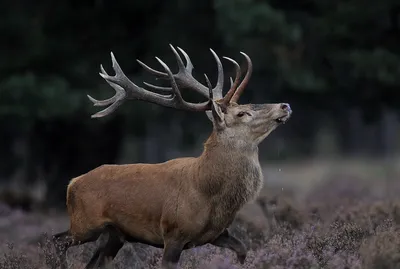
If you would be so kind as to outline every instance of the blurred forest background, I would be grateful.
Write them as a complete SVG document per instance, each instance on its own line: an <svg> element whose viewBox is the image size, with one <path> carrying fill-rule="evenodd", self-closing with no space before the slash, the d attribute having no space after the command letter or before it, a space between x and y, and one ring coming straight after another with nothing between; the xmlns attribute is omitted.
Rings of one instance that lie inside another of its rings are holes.
<svg viewBox="0 0 400 269"><path fill-rule="evenodd" d="M112 50L128 77L139 85L144 81L157 84L137 63L136 58L157 69L162 69L154 57L159 56L176 72L176 63L169 44L183 48L190 56L195 67L194 76L203 82L203 73L207 73L214 85L216 78L216 65L209 48L213 48L220 57L228 56L244 64L240 51L246 52L253 59L254 69L251 81L239 103L289 102L294 112L292 119L276 131L261 145L260 157L263 162L293 162L309 159L345 159L350 158L394 160L400 148L399 103L400 97L400 2L393 0L372 1L349 0L345 1L309 0L296 1L260 0L169 0L124 1L88 0L33 1L16 0L2 2L0 21L0 158L0 180L2 199L11 201L16 193L53 205L64 205L66 186L71 178L105 163L162 162L171 158L201 154L202 144L213 128L204 113L178 111L137 101L127 101L113 115L99 119L90 119L91 115L102 109L92 105L86 95L99 99L111 97L115 91L98 75L100 63L112 74L110 54ZM233 73L232 64L222 59L227 80Z"/></svg>

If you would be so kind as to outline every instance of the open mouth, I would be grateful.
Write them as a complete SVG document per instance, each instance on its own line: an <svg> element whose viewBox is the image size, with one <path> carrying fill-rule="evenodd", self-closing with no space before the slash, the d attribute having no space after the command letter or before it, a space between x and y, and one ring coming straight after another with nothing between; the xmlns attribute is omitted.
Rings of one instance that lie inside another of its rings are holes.
<svg viewBox="0 0 400 269"><path fill-rule="evenodd" d="M289 114L282 116L274 120L278 123L281 124L285 124L288 120L290 118L290 114Z"/></svg>

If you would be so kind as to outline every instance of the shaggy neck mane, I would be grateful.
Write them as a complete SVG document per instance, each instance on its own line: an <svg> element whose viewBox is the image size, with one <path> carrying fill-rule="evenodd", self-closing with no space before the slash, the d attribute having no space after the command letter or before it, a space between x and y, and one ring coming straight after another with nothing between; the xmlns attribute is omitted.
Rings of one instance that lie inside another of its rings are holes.
<svg viewBox="0 0 400 269"><path fill-rule="evenodd" d="M255 195L261 185L261 180L262 174L258 156L258 147L247 143L247 147L237 145L234 140L222 141L223 137L219 136L214 131L205 143L203 152L197 160L198 176L195 181L198 189L210 199L217 197L223 196L228 203L232 210L236 210Z"/></svg>
<svg viewBox="0 0 400 269"><path fill-rule="evenodd" d="M204 144L204 152L197 158L200 171L199 175L202 175L203 179L221 181L225 178L231 176L240 178L245 174L249 164L258 165L258 147L248 143L244 144L233 139L225 140L214 131L213 132Z"/></svg>
<svg viewBox="0 0 400 269"><path fill-rule="evenodd" d="M204 148L202 156L209 158L213 156L224 155L232 156L232 154L243 155L251 155L258 154L258 146L254 144L250 143L246 141L240 140L234 137L232 138L227 138L219 136L216 131L213 131L207 140L204 144Z"/></svg>

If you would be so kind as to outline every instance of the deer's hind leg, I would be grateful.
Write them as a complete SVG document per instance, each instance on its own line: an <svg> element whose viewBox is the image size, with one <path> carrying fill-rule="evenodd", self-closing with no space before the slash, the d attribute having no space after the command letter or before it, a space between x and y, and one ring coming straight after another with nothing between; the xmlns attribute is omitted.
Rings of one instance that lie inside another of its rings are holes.
<svg viewBox="0 0 400 269"><path fill-rule="evenodd" d="M225 229L225 230L218 238L214 240L211 244L219 247L226 248L230 249L236 253L238 261L242 264L243 264L246 258L247 254L247 250L244 244L240 240L235 237L231 235L227 229Z"/></svg>
<svg viewBox="0 0 400 269"><path fill-rule="evenodd" d="M108 222L105 222L95 228L89 229L83 229L84 225L78 225L82 223L76 222L72 222L75 224L71 226L72 229L70 230L72 237L72 245L79 245L87 243L96 241L100 238L99 246L96 249L89 262L85 268L96 268L104 263L105 256L115 256L118 251L122 246L123 244L116 229L114 228L112 223ZM121 242L121 245L117 244L117 242ZM78 233L75 231L81 231ZM114 249L117 248L117 250Z"/></svg>
<svg viewBox="0 0 400 269"><path fill-rule="evenodd" d="M115 257L124 244L124 240L120 232L115 228L111 225L105 227L103 232L100 236L100 243L95 252L88 263L85 268L88 269L102 267L112 261Z"/></svg>

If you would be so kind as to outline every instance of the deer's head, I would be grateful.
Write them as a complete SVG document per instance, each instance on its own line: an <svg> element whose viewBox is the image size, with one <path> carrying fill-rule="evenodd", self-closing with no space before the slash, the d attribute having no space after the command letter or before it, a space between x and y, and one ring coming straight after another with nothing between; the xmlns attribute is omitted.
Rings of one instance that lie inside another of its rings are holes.
<svg viewBox="0 0 400 269"><path fill-rule="evenodd" d="M292 112L289 104L284 103L272 104L251 104L239 105L235 103L231 104L225 108L218 103L214 101L212 111L208 113L209 119L213 121L214 128L218 134L222 139L227 141L231 139L242 143L245 142L257 145L263 141L267 136L281 124L285 123L289 119Z"/></svg>
<svg viewBox="0 0 400 269"><path fill-rule="evenodd" d="M292 111L289 104L285 103L263 104L248 104L240 105L237 103L240 96L243 92L249 81L252 73L252 63L250 58L244 53L241 54L246 58L248 66L246 75L239 86L241 71L238 63L232 59L225 57L224 58L230 61L235 65L236 71L236 76L233 82L231 78L231 87L223 98L216 100L212 100L211 107L211 111L206 112L209 119L213 122L214 128L218 134L225 141L233 140L242 143L248 143L257 145L265 139L276 127L285 122L290 118ZM216 91L222 96L222 87ZM219 61L216 56L217 62Z"/></svg>
<svg viewBox="0 0 400 269"><path fill-rule="evenodd" d="M213 123L214 129L217 135L226 141L237 141L257 145L267 137L275 128L289 119L292 112L289 104L285 103L263 104L238 104L237 101L248 83L252 72L252 61L245 53L240 53L246 57L248 66L246 74L240 84L241 70L239 64L234 60L227 57L222 57L234 64L236 72L235 80L231 80L231 86L228 92L223 96L224 73L221 61L215 52L210 49L217 63L218 77L216 85L212 87L207 75L204 76L208 85L203 85L192 76L193 65L187 53L183 49L178 48L186 60L186 66L174 47L170 45L172 50L176 57L179 69L175 75L163 61L156 57L156 58L166 71L162 72L153 69L138 60L144 69L160 78L170 80L171 87L162 87L143 82L149 87L160 93L150 91L138 86L129 80L123 72L112 53L111 53L113 68L117 74L113 76L108 75L102 67L100 75L115 89L116 93L113 97L100 101L88 96L95 106L108 106L107 108L91 116L94 117L103 117L113 112L126 99L137 99L177 109L193 111L204 111ZM185 89L194 90L209 100L202 103L189 103L182 98L180 90Z"/></svg>

